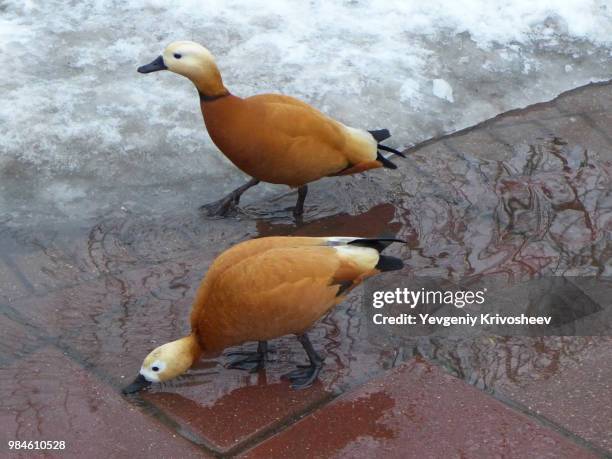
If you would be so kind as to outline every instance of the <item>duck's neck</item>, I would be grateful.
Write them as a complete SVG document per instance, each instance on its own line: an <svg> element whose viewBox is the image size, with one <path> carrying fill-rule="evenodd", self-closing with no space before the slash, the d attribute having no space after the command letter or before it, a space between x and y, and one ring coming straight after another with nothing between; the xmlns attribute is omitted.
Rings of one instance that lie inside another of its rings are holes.
<svg viewBox="0 0 612 459"><path fill-rule="evenodd" d="M224 93L219 93L214 95L210 95L206 93L202 92L198 89L198 92L201 102L211 102L224 97L231 95L231 93L226 89Z"/></svg>
<svg viewBox="0 0 612 459"><path fill-rule="evenodd" d="M202 71L190 78L196 87L200 96L200 99L204 101L214 100L218 98L223 97L230 94L226 87L224 86L221 75L215 64L209 64Z"/></svg>
<svg viewBox="0 0 612 459"><path fill-rule="evenodd" d="M202 347L200 343L195 334L196 333L192 333L176 341L180 344L181 352L191 357L191 362L194 363L198 361L203 351Z"/></svg>
<svg viewBox="0 0 612 459"><path fill-rule="evenodd" d="M225 155L232 155L237 139L234 130L230 129L231 126L235 126L239 117L238 115L242 107L243 99L228 93L227 94L212 98L210 97L203 97L200 93L200 105L204 121L208 132L212 140Z"/></svg>

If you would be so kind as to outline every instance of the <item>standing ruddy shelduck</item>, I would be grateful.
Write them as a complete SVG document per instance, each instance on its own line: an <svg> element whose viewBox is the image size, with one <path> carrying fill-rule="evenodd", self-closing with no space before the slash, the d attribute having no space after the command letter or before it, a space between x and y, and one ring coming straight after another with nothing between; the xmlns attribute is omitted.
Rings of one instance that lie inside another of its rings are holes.
<svg viewBox="0 0 612 459"><path fill-rule="evenodd" d="M298 188L298 198L294 213L295 217L301 215L307 191L307 184L323 177L352 174L380 167L397 168L394 164L381 155L378 150L388 151L403 156L401 152L379 144L390 136L388 130L367 131L349 127L329 117L307 104L294 98L278 94L263 94L243 99L231 94L224 85L213 56L207 49L196 43L188 41L177 41L167 46L162 55L149 64L139 67L137 72L148 73L163 70L168 70L189 78L198 90L205 125L213 142L237 167L250 176L251 180L219 201L201 207L211 215L224 215L237 205L242 194L248 189L261 181L276 184L283 184Z"/></svg>
<svg viewBox="0 0 612 459"><path fill-rule="evenodd" d="M401 269L403 264L400 259L379 254L392 242L403 242L396 239L368 239L349 237L267 237L241 243L224 252L213 263L197 291L191 314L191 334L156 348L145 358L137 378L124 389L125 394L135 392L155 382L163 382L181 375L197 361L203 352L219 352L225 348L249 341L258 341L258 351L231 363L228 367L256 371L264 367L267 351L267 341L288 334L295 334L307 353L310 364L286 375L295 389L308 387L316 380L324 360L315 351L306 333L311 326L334 306L342 301L347 293L366 278L379 272Z"/></svg>

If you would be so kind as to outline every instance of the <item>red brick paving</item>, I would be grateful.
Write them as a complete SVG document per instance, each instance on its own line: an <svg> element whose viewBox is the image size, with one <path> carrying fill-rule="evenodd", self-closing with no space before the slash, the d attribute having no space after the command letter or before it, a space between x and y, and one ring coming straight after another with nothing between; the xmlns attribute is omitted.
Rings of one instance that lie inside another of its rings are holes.
<svg viewBox="0 0 612 459"><path fill-rule="evenodd" d="M530 410L543 416L605 450L612 452L612 337L595 338L591 345L572 357L571 361L566 363L554 373L551 377L531 380L511 387L503 387L499 389L505 396L522 404Z"/></svg>
<svg viewBox="0 0 612 459"><path fill-rule="evenodd" d="M305 358L298 344L287 338L275 342L277 350L267 371L254 375L223 368L224 357L205 360L181 379L142 394L143 399L177 425L162 424L118 393L119 387L132 380L144 356L155 346L185 334L192 294L215 253L241 239L272 234L349 234L356 226L364 236L398 229L409 245L396 249L408 263L406 274L445 276L456 273L486 272L497 279L471 279L498 290L531 275L517 263L503 265L496 256L514 257L512 244L499 248L488 240L504 229L492 226L489 211L502 203L492 190L491 178L504 172L497 160L507 160L520 176L524 151L532 141L547 142L559 130L570 153L579 146L596 152L603 171L612 154L610 119L611 84L568 93L557 101L507 115L477 128L416 149L400 170L354 179L332 199L336 206L351 212L310 219L303 227L267 219L246 219L238 231L232 219L206 222L190 214L138 219L120 213L106 218L80 238L60 240L53 234L34 236L0 260L0 299L5 308L0 320L0 396L9 402L0 416L0 434L9 439L35 439L35 435L67 436L71 455L182 457L200 456L207 453L181 437L203 443L218 453L239 452L250 446L250 457L366 457L383 454L401 457L595 457L579 444L590 442L594 449L611 450L611 347L586 339L567 339L566 347L554 347L555 340L494 339L460 343L456 348L435 349L431 357L476 385L483 385L527 408L529 416L517 411L423 361L414 361L380 377L393 359L394 346L376 344L358 308L358 293L315 328L313 343L328 357L320 382L307 391L293 392L278 376ZM609 290L577 280L577 285L596 302L609 300ZM582 438L576 443L534 420L541 416ZM609 262L610 252L594 247L600 258L588 266L594 270ZM591 238L607 229L603 207L600 221ZM469 372L472 358L482 366L483 375ZM70 351L70 356L62 355L50 342ZM83 369L73 358L92 367L94 374ZM335 394L348 391L341 399L327 403ZM335 188L316 191L333 195ZM527 256L519 264L532 262Z"/></svg>
<svg viewBox="0 0 612 459"><path fill-rule="evenodd" d="M6 451L7 440L63 440L67 442L66 449L53 456L82 458L87 457L204 457L204 452L135 407L126 403L122 397L53 347L47 347L6 367L0 368L0 396L3 408L0 414L0 438L2 451Z"/></svg>
<svg viewBox="0 0 612 459"><path fill-rule="evenodd" d="M172 392L161 392L146 394L143 397L165 412L181 425L202 436L217 451L225 452L237 445L272 428L278 424L298 416L312 407L325 401L329 396L320 382L307 390L299 392L292 390L287 382L268 382L264 373L251 377L255 382L244 381L242 386L226 392L216 393L214 402L209 404L200 401L209 399L211 394L206 394L211 388L205 384L181 390L183 394ZM218 374L213 377L224 378Z"/></svg>
<svg viewBox="0 0 612 459"><path fill-rule="evenodd" d="M538 424L528 417L511 409L463 382L446 374L437 367L423 361L413 360L381 378L370 382L359 389L333 402L244 454L246 458L350 457L355 458L385 457L392 458L432 458L455 457L483 458L500 457L527 458L593 458L597 455L576 445L557 433Z"/></svg>

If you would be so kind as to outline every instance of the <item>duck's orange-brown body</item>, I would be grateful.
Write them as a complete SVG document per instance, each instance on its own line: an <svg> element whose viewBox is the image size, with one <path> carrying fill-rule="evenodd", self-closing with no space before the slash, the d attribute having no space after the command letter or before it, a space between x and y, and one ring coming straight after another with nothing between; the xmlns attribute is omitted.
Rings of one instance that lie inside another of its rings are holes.
<svg viewBox="0 0 612 459"><path fill-rule="evenodd" d="M347 126L331 118L306 103L292 97L278 94L263 94L242 99L231 94L225 86L219 70L211 53L201 45L188 41L178 41L168 45L161 56L150 63L138 68L139 73L150 73L166 69L189 78L198 90L205 124L212 140L225 156L246 174L252 177L249 182L233 191L221 200L201 206L210 216L224 216L235 208L244 192L261 181L276 184L283 184L298 188L298 199L293 212L297 219L304 213L304 203L308 190L307 184L324 177L353 174L381 167L396 169L396 165L379 153L379 149L403 156L401 152L380 143L391 136L387 129L368 131Z"/></svg>
<svg viewBox="0 0 612 459"><path fill-rule="evenodd" d="M206 127L215 145L243 172L261 181L298 187L327 176L338 175L346 172L353 173L381 167L383 163L377 162L377 143L369 133L349 128L325 115L307 104L291 97L274 94L259 95L243 99L229 94L209 101L202 99L201 106Z"/></svg>
<svg viewBox="0 0 612 459"><path fill-rule="evenodd" d="M191 333L184 337L159 346L146 356L135 380L124 389L124 393L133 393L154 382L165 382L182 374L198 360L202 352L216 353L227 347L250 341L258 341L257 352L245 353L246 357L229 363L227 367L257 372L265 367L268 349L268 340L294 333L307 354L310 364L283 376L292 382L291 388L302 389L312 385L320 373L324 360L314 349L306 333L310 327L365 278L382 271L400 270L404 265L400 259L380 254L390 243L403 241L388 238L368 239L349 237L268 237L240 243L220 255L212 264L198 290L191 312Z"/></svg>
<svg viewBox="0 0 612 459"><path fill-rule="evenodd" d="M345 254L329 244L329 238L293 237L269 237L245 242L233 247L219 256L211 266L196 295L191 316L191 327L205 351L216 351L248 341L263 341L289 334L302 334L331 308L343 299L343 295L365 278L378 272L375 268L378 258L376 249L358 248ZM342 295L337 295L343 285Z"/></svg>

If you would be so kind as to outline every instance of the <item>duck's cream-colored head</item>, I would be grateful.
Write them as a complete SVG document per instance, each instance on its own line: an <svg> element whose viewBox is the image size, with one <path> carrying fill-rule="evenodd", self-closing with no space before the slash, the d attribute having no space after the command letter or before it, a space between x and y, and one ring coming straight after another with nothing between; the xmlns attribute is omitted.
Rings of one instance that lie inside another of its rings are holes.
<svg viewBox="0 0 612 459"><path fill-rule="evenodd" d="M168 70L186 77L192 81L203 96L213 98L223 95L228 94L228 90L224 87L221 76L211 52L200 44L189 41L177 41L168 45L160 56L150 63L137 68L139 73L149 73L162 70Z"/></svg>
<svg viewBox="0 0 612 459"><path fill-rule="evenodd" d="M152 383L164 382L173 379L187 371L199 357L201 353L200 347L194 335L193 334L177 340L167 343L158 347L151 352L147 356L144 360L138 375L134 381L128 386L123 389L124 393L134 393L148 386Z"/></svg>

